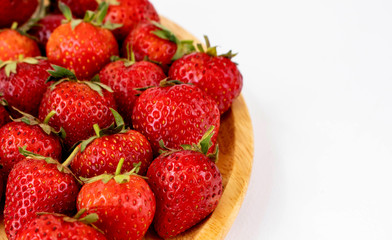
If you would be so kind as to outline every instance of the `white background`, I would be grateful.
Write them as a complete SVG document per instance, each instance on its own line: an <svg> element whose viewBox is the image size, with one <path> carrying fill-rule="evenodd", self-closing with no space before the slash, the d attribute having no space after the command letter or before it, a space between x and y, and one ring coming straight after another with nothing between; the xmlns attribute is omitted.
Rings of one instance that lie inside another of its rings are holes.
<svg viewBox="0 0 392 240"><path fill-rule="evenodd" d="M207 33L213 45L217 44L221 53L231 49L240 54L234 58L244 76L243 93L252 118L255 142L254 165L248 192L239 214L226 239L266 239L270 240L285 239L357 239L392 239L392 46L392 0L363 1L359 0L279 0L259 1L201 0L195 1L173 0L164 1L152 0L158 12L176 22L200 39Z"/></svg>

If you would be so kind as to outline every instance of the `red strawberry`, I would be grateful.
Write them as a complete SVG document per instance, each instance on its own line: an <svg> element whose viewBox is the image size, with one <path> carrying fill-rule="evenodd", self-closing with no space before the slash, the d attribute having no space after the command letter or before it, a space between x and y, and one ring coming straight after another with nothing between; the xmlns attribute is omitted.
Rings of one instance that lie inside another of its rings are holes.
<svg viewBox="0 0 392 240"><path fill-rule="evenodd" d="M17 31L13 29L4 29L0 31L0 61L17 60L19 57L19 55L23 55L25 57L33 57L41 55L40 51L36 42L28 37L21 34Z"/></svg>
<svg viewBox="0 0 392 240"><path fill-rule="evenodd" d="M45 123L39 121L30 115L26 115L7 124L0 128L0 163L2 166L1 172L5 180L15 164L26 158L17 150L21 147L27 145L27 150L37 154L56 159L60 159L62 154L62 150L60 138L52 132L52 129ZM46 119L48 120L50 116Z"/></svg>
<svg viewBox="0 0 392 240"><path fill-rule="evenodd" d="M199 143L198 150L202 149L202 152L198 152L190 146L185 147L192 150L174 151L163 154L156 158L150 166L147 173L148 182L156 197L157 208L154 220L154 225L155 229L160 236L164 238L170 238L188 229L209 215L216 207L222 194L222 177L215 163L206 156L208 149L208 142L212 132L206 133L206 138Z"/></svg>
<svg viewBox="0 0 392 240"><path fill-rule="evenodd" d="M150 226L154 216L156 205L154 195L146 181L142 178L136 175L132 171L123 175L119 175L123 159L121 159L115 175L103 175L93 178L81 188L76 204L78 209L86 208L88 213L94 213L98 214L99 218L95 225L100 229L104 231L106 237L111 240L120 239L124 239L141 240Z"/></svg>
<svg viewBox="0 0 392 240"><path fill-rule="evenodd" d="M126 130L124 127L124 123L120 115L115 110L111 109L118 125L115 129L113 124L110 128L100 130L98 125L93 125L97 135L84 141L79 145L76 156L72 161L70 166L76 176L88 177L92 177L106 173L114 173L118 164L120 158L125 158L123 172L131 171L136 163L141 163L139 173L144 176L153 158L152 150L149 141L140 133L133 130Z"/></svg>
<svg viewBox="0 0 392 240"><path fill-rule="evenodd" d="M170 148L178 148L183 144L190 144L197 143L207 129L211 126L215 126L215 133L212 139L214 147L216 142L220 124L220 117L219 110L215 102L201 90L195 86L186 84L163 87L156 87L148 89L142 93L136 101L133 111L132 120L134 129L141 132L149 140L156 156L160 148L159 141L163 140L164 145ZM161 82L163 85L168 83Z"/></svg>
<svg viewBox="0 0 392 240"><path fill-rule="evenodd" d="M31 221L27 225L24 229L19 231L16 237L16 240L28 240L37 239L48 240L52 239L61 240L87 240L85 239L94 240L106 240L106 237L100 232L93 227L88 224L97 220L98 216L95 214L91 214L81 219L73 218L64 215L53 213L42 213L35 218Z"/></svg>
<svg viewBox="0 0 392 240"><path fill-rule="evenodd" d="M100 27L103 20L103 14L105 7L103 7L97 15L86 14L85 21L81 20L73 20L69 8L64 5L60 2L60 6L62 6L62 10L69 23L63 24L54 30L47 43L46 50L47 56L50 62L64 67L69 69L76 74L77 77L82 80L90 80L103 67L110 62L110 56L119 54L118 45L112 33L107 29Z"/></svg>
<svg viewBox="0 0 392 240"><path fill-rule="evenodd" d="M161 64L164 66L171 64L171 62L192 51L194 51L193 42L191 41L181 41L172 33L167 28L156 22L151 23L146 23L138 25L127 37L123 42L122 51L123 56L127 56L127 49L132 49L135 54L136 60L140 61L146 58L150 60Z"/></svg>
<svg viewBox="0 0 392 240"><path fill-rule="evenodd" d="M78 182L67 168L59 164L56 160L29 153L22 149L19 150L28 157L16 164L9 175L6 190L6 198L4 210L4 222L7 235L10 240L15 239L17 232L25 226L29 221L35 217L37 212L46 212L71 213L75 208L75 204L79 188Z"/></svg>
<svg viewBox="0 0 392 240"><path fill-rule="evenodd" d="M66 135L64 142L67 149L71 148L77 142L88 138L94 135L93 125L96 123L102 128L108 127L114 120L110 108L116 109L115 101L111 89L104 85L98 82L82 81L76 80L76 76L70 71L60 67L53 65L51 66L57 71L49 71L54 76L66 77L48 88L42 99L39 109L39 119L43 120L50 111L55 110L56 114L50 119L49 124L57 130L64 128Z"/></svg>
<svg viewBox="0 0 392 240"><path fill-rule="evenodd" d="M200 44L199 49L204 52L193 53L184 56L173 63L169 70L169 78L176 79L188 83L192 83L199 87L218 102L220 112L222 114L229 109L234 99L239 96L243 85L243 78L235 63L230 60L234 55L230 52L224 55L217 56L216 47L211 47L207 38L206 37L207 46L207 50L205 53Z"/></svg>
<svg viewBox="0 0 392 240"><path fill-rule="evenodd" d="M7 123L11 121L10 116L9 118L9 113L6 108L7 103L6 102L5 100L1 99L0 100L0 128Z"/></svg>
<svg viewBox="0 0 392 240"><path fill-rule="evenodd" d="M37 38L38 40L38 44L40 48L42 53L46 53L46 45L49 38L52 33L57 27L61 25L63 19L65 21L65 17L61 14L50 14L39 20L36 25L35 25L27 32L31 35Z"/></svg>
<svg viewBox="0 0 392 240"><path fill-rule="evenodd" d="M135 28L137 24L144 22L151 21L155 21L159 22L159 16L153 5L147 0L119 0L118 3L120 4L111 4L109 7L108 12L105 18L105 22L110 21L108 22L119 24L123 26L112 31L115 36L120 42L124 40L129 33Z"/></svg>
<svg viewBox="0 0 392 240"><path fill-rule="evenodd" d="M161 68L155 64L147 61L136 62L133 60L120 59L120 60L110 63L101 70L99 75L100 81L113 89L116 101L120 114L124 117L127 124L131 126L131 119L133 106L138 94L142 93L136 89L152 86L158 86L160 81L167 77L166 76Z"/></svg>
<svg viewBox="0 0 392 240"><path fill-rule="evenodd" d="M32 16L38 5L38 0L2 0L1 2L0 15L0 28L7 28L11 26L13 22L16 22L20 25L28 21L31 16Z"/></svg>
<svg viewBox="0 0 392 240"><path fill-rule="evenodd" d="M52 69L48 61L42 59L29 57L31 58L23 58L16 61L7 61L0 64L0 85L3 96L11 106L18 108L20 110L36 116L38 115L38 109L43 95L50 84L45 82L49 76L48 70Z"/></svg>

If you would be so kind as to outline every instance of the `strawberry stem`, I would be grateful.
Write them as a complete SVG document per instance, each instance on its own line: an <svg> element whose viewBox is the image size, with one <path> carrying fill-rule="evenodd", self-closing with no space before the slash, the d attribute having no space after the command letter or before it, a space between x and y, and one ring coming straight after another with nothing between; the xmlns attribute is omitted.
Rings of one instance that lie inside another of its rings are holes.
<svg viewBox="0 0 392 240"><path fill-rule="evenodd" d="M119 175L121 173L121 169L123 165L125 159L123 158L121 158L118 164L115 172L115 176Z"/></svg>
<svg viewBox="0 0 392 240"><path fill-rule="evenodd" d="M94 124L93 127L94 130L97 137L100 137L100 128L98 124Z"/></svg>
<svg viewBox="0 0 392 240"><path fill-rule="evenodd" d="M75 147L75 148L70 155L62 164L64 167L68 167L72 161L75 157L78 152L79 152L80 148L80 146L79 146Z"/></svg>
<svg viewBox="0 0 392 240"><path fill-rule="evenodd" d="M87 211L85 210L87 209L83 208L81 210L77 212L75 216L72 218L78 219Z"/></svg>
<svg viewBox="0 0 392 240"><path fill-rule="evenodd" d="M45 118L43 122L44 124L48 124L51 118L56 114L55 110L52 110Z"/></svg>
<svg viewBox="0 0 392 240"><path fill-rule="evenodd" d="M12 31L13 30L16 30L18 26L18 23L17 22L13 22L11 26Z"/></svg>

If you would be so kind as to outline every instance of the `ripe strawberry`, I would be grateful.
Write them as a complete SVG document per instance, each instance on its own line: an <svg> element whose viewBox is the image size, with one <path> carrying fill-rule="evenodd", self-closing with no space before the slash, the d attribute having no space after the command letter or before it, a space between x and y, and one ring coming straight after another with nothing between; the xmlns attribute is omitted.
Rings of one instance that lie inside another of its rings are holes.
<svg viewBox="0 0 392 240"><path fill-rule="evenodd" d="M113 89L115 98L120 114L124 117L127 124L131 126L131 121L132 111L134 103L141 91L136 89L152 86L158 86L160 81L167 77L166 76L161 68L156 64L146 61L135 62L135 59L128 60L124 59L120 59L105 66L99 73L100 81Z"/></svg>
<svg viewBox="0 0 392 240"><path fill-rule="evenodd" d="M137 24L144 22L151 21L155 21L159 22L159 16L153 5L147 0L119 0L117 4L111 4L109 7L108 12L105 18L105 22L109 21L112 23L121 24L122 26L112 31L118 41L122 42L131 31L135 28Z"/></svg>
<svg viewBox="0 0 392 240"><path fill-rule="evenodd" d="M137 163L141 162L139 173L144 176L153 158L152 150L149 141L140 133L133 130L125 130L122 118L115 110L111 109L113 114L115 117L117 127L112 126L106 129L100 130L98 125L94 125L94 130L96 131L96 135L81 143L76 151L78 151L70 166L76 176L87 177L92 177L106 173L114 173L118 164L120 158L125 158L124 165L122 169L123 172L131 171Z"/></svg>
<svg viewBox="0 0 392 240"><path fill-rule="evenodd" d="M64 215L53 213L41 213L34 219L27 224L24 229L19 231L16 237L16 240L26 240L39 239L46 240L44 239L69 240L69 239L76 240L106 240L106 237L100 232L90 225L90 223L95 222L99 217L95 214L91 214L83 218L79 219L77 218L79 215L73 218Z"/></svg>
<svg viewBox="0 0 392 240"><path fill-rule="evenodd" d="M46 53L46 45L49 38L52 33L57 27L61 25L63 19L64 21L65 19L64 15L60 14L49 14L43 18L38 21L36 25L35 25L27 32L31 35L37 38L39 47L40 48L42 53Z"/></svg>
<svg viewBox="0 0 392 240"><path fill-rule="evenodd" d="M43 97L39 109L39 119L43 120L50 111L55 110L56 114L50 119L49 124L57 130L61 127L65 130L66 134L64 141L65 146L68 150L77 142L88 138L94 135L93 125L96 123L102 128L108 127L114 120L110 108L116 109L115 101L111 89L101 83L93 81L79 81L73 73L66 69L53 65L52 66L56 71L49 71L52 76L65 77L57 83L53 84L48 88Z"/></svg>
<svg viewBox="0 0 392 240"><path fill-rule="evenodd" d="M147 173L148 182L156 197L157 210L154 220L154 228L161 237L166 238L171 238L188 229L209 215L216 207L222 194L222 177L216 165L205 155L211 145L207 144L212 136L212 129L210 129L203 138L197 147L187 146L184 148L192 150L177 150L165 153L156 158L150 166Z"/></svg>
<svg viewBox="0 0 392 240"><path fill-rule="evenodd" d="M224 55L217 56L216 47L211 47L207 38L206 37L207 46L207 50L205 53L200 44L199 47L202 52L194 53L184 56L173 63L169 70L169 77L181 81L194 84L200 88L217 101L221 114L222 114L229 109L234 99L240 95L243 83L243 78L235 63L230 60L234 55L230 52Z"/></svg>
<svg viewBox="0 0 392 240"><path fill-rule="evenodd" d="M119 175L123 159L121 159L117 169L115 175L101 175L93 178L82 187L78 196L77 203L77 209L86 208L88 213L94 213L98 214L99 218L95 225L100 229L104 231L106 237L111 240L118 239L124 239L141 240L150 226L154 216L156 205L154 195L146 181L142 178L136 175L132 171L123 175Z"/></svg>
<svg viewBox="0 0 392 240"><path fill-rule="evenodd" d="M33 57L41 55L40 51L36 42L28 37L21 34L14 29L4 29L0 31L0 61L15 60L19 58L19 55L23 55L25 57Z"/></svg>
<svg viewBox="0 0 392 240"><path fill-rule="evenodd" d="M54 30L47 43L46 50L47 56L50 62L64 67L69 69L76 74L77 78L83 80L90 80L103 67L110 62L110 56L119 54L118 45L112 33L107 29L102 27L101 28L105 10L107 7L106 3L102 4L103 6L98 14L94 15L90 12L88 12L84 20L73 20L69 8L60 2L61 9L69 22L61 25Z"/></svg>
<svg viewBox="0 0 392 240"><path fill-rule="evenodd" d="M15 164L26 158L21 154L19 153L18 148L27 145L27 150L37 154L56 159L61 159L62 149L60 139L45 122L41 122L30 115L26 114L21 118L17 119L12 122L6 124L0 128L0 163L2 166L1 173L5 179ZM46 120L46 121L50 118L50 114Z"/></svg>
<svg viewBox="0 0 392 240"><path fill-rule="evenodd" d="M51 158L48 158L26 152L23 148L19 150L28 157L16 164L9 174L6 190L6 198L4 210L4 222L7 235L10 240L15 239L16 234L32 219L35 217L37 212L71 213L75 208L75 203L79 188L78 182L67 168L58 163L58 161Z"/></svg>
<svg viewBox="0 0 392 240"><path fill-rule="evenodd" d="M171 86L150 88L143 92L136 101L133 110L132 121L134 129L141 132L150 142L156 156L161 148L158 141L163 140L164 145L170 148L178 148L183 144L190 144L197 143L207 129L211 126L215 126L215 133L212 139L214 147L216 142L220 124L220 117L219 110L215 101L208 96L201 90L195 86L187 84L182 84ZM162 86L172 83L161 82Z"/></svg>
<svg viewBox="0 0 392 240"><path fill-rule="evenodd" d="M11 121L10 116L9 118L9 113L6 107L8 104L4 99L0 99L0 129L3 126L7 123Z"/></svg>
<svg viewBox="0 0 392 240"><path fill-rule="evenodd" d="M156 22L146 23L138 25L127 37L123 42L122 51L123 56L127 56L127 49L132 49L135 54L136 60L140 61L147 58L164 66L171 64L171 62L194 50L193 42L188 40L184 41L180 41L175 35L162 25Z"/></svg>
<svg viewBox="0 0 392 240"><path fill-rule="evenodd" d="M24 58L14 61L7 61L0 64L0 85L3 96L11 106L18 108L20 110L36 116L38 115L38 108L44 93L50 84L45 82L49 75L47 71L52 69L48 61L40 58L33 58Z"/></svg>
<svg viewBox="0 0 392 240"><path fill-rule="evenodd" d="M38 0L2 0L1 2L0 15L0 28L7 28L11 26L13 22L17 22L20 26L21 25L28 21L31 16L32 16L38 5Z"/></svg>

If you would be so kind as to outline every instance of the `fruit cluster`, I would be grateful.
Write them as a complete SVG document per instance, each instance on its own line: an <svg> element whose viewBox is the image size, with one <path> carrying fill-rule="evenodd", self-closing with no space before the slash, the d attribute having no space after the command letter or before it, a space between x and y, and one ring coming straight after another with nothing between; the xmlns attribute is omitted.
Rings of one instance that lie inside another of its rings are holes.
<svg viewBox="0 0 392 240"><path fill-rule="evenodd" d="M206 47L188 40L180 40L162 24L155 8L148 0L60 0L45 4L36 0L1 0L0 17L0 111L0 194L5 186L4 225L9 240L21 239L142 239L152 223L159 237L169 238L184 232L209 215L216 207L222 194L222 177L215 163L219 154L217 141L221 115L227 111L242 89L242 76L232 58L235 54L218 55L216 47L212 47L206 37Z"/></svg>

